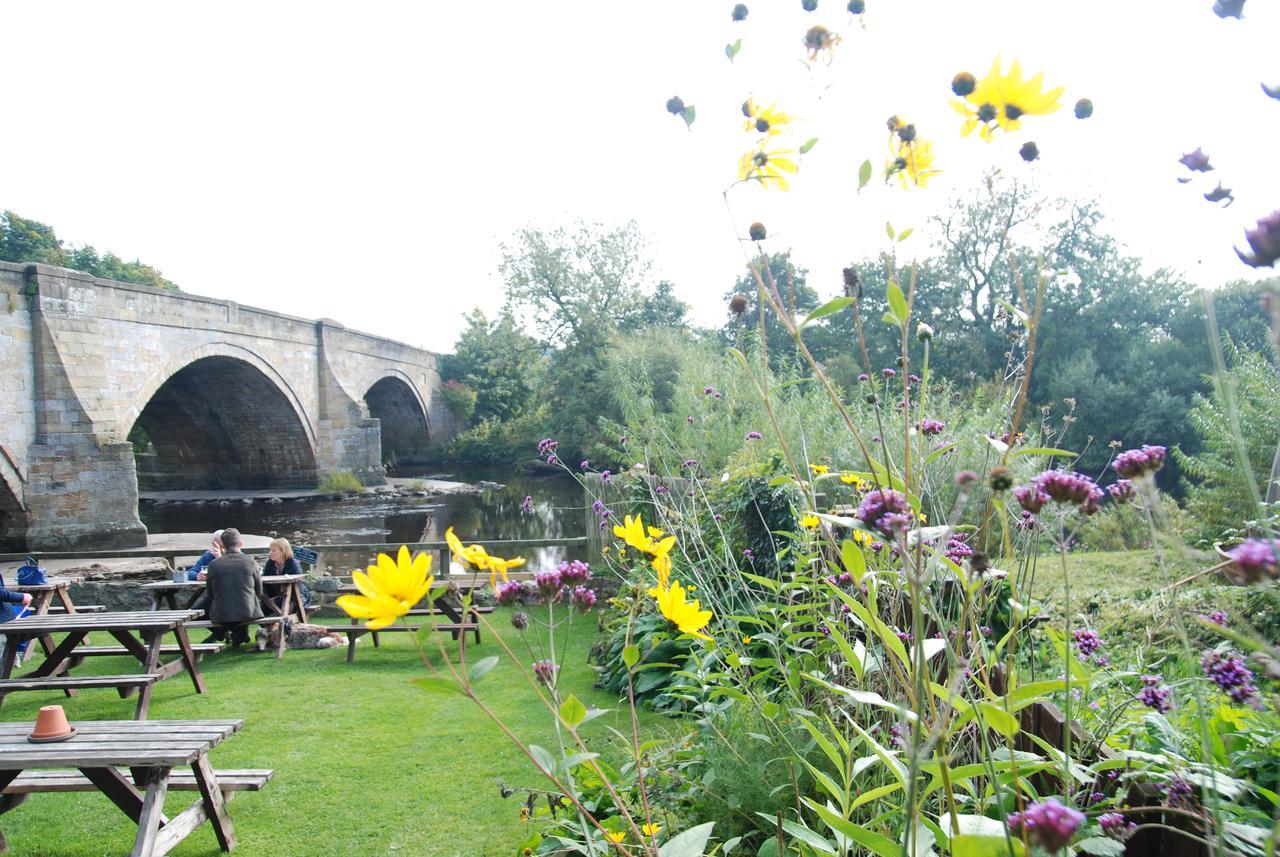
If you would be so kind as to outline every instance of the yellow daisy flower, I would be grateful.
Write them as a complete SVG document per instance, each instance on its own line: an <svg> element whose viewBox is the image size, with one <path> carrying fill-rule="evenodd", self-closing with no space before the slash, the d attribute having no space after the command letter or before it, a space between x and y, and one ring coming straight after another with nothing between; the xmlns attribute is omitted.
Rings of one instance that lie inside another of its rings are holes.
<svg viewBox="0 0 1280 857"><path fill-rule="evenodd" d="M885 171L886 179L896 175L904 189L909 189L912 185L923 188L927 186L928 179L942 172L934 168L935 158L932 141L918 138L909 143L899 142L894 148L894 157L887 162Z"/></svg>
<svg viewBox="0 0 1280 857"><path fill-rule="evenodd" d="M429 591L435 579L429 575L432 557L427 553L420 553L412 558L407 547L402 546L396 560L385 554L378 554L376 565L369 565L367 572L353 571L353 580L361 595L342 595L336 602L350 617L369 620L365 624L372 630L382 629L410 611Z"/></svg>
<svg viewBox="0 0 1280 857"><path fill-rule="evenodd" d="M990 141L997 127L1007 132L1017 130L1022 117L1028 115L1046 115L1060 109L1059 99L1066 87L1060 87L1047 91L1043 91L1043 72L1025 80L1019 62L1015 60L1006 75L1001 72L1001 60L996 58L989 72L962 101L952 101L953 108L967 119L962 127L962 135L967 136L976 128L981 126L980 135L985 140Z"/></svg>
<svg viewBox="0 0 1280 857"><path fill-rule="evenodd" d="M641 826L641 832L647 837L653 837L662 829L661 826L655 823L646 823Z"/></svg>
<svg viewBox="0 0 1280 857"><path fill-rule="evenodd" d="M753 639L751 636L744 636L742 639L742 643L745 645L749 645Z"/></svg>
<svg viewBox="0 0 1280 857"><path fill-rule="evenodd" d="M824 475L828 473L829 469L826 465L816 464L811 464L810 468L813 474L818 475Z"/></svg>
<svg viewBox="0 0 1280 857"><path fill-rule="evenodd" d="M783 173L798 173L798 166L791 156L795 150L789 149L777 149L769 152L762 146L759 150L749 150L741 156L739 166L739 179L743 181L758 181L764 188L775 187L784 192L789 190L789 184Z"/></svg>
<svg viewBox="0 0 1280 857"><path fill-rule="evenodd" d="M860 491L864 486L863 481L856 474L846 473L840 476L840 481L845 484L853 486L855 489Z"/></svg>
<svg viewBox="0 0 1280 857"><path fill-rule="evenodd" d="M686 601L685 591L679 581L672 580L666 589L654 587L648 590L648 594L655 599L662 614L683 632L705 640L712 639L700 631L711 621L712 611L702 609L698 600Z"/></svg>
<svg viewBox="0 0 1280 857"><path fill-rule="evenodd" d="M618 831L616 832L605 832L605 837L611 842L615 844L621 843L626 837L626 833L623 831Z"/></svg>
<svg viewBox="0 0 1280 857"><path fill-rule="evenodd" d="M501 574L504 582L508 581L508 576L507 572L511 569L524 565L527 560L523 557L516 557L509 559L505 559L493 556L487 556L487 562L490 573L490 585L495 587L497 574Z"/></svg>
<svg viewBox="0 0 1280 857"><path fill-rule="evenodd" d="M808 514L801 518L801 526L807 529L813 529L819 526L820 520L816 515Z"/></svg>
<svg viewBox="0 0 1280 857"><path fill-rule="evenodd" d="M461 541L453 532L453 527L446 529L445 538L454 559L464 565L469 565L478 570L484 570L488 568L489 558L484 548L479 545L464 546Z"/></svg>
<svg viewBox="0 0 1280 857"><path fill-rule="evenodd" d="M633 517L628 515L624 517L623 525L615 525L613 529L615 536L621 539L628 545L642 552L656 557L665 555L670 552L677 540L673 535L662 538L663 531L651 527L647 530L640 515Z"/></svg>
<svg viewBox="0 0 1280 857"><path fill-rule="evenodd" d="M792 121L792 117L779 109L776 102L767 108L761 107L755 103L753 99L749 99L743 106L743 111L746 116L743 127L744 131L756 131L772 136L781 134L784 128Z"/></svg>

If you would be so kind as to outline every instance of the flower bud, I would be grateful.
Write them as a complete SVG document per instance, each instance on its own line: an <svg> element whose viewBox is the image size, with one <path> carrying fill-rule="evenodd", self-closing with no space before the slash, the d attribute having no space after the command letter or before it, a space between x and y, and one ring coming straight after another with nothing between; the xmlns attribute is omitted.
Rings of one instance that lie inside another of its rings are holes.
<svg viewBox="0 0 1280 857"><path fill-rule="evenodd" d="M886 126L891 133L896 133L897 131L903 124L900 118L896 115L891 115L886 122Z"/></svg>
<svg viewBox="0 0 1280 857"><path fill-rule="evenodd" d="M1247 256L1236 249L1237 254L1245 264L1256 268L1273 266L1280 257L1280 209L1258 220L1254 229L1246 229L1245 236L1253 252Z"/></svg>
<svg viewBox="0 0 1280 857"><path fill-rule="evenodd" d="M748 8L745 4L739 3L734 6L731 15L733 21L738 22L745 20L748 15Z"/></svg>
<svg viewBox="0 0 1280 857"><path fill-rule="evenodd" d="M1023 160L1029 162L1035 161L1039 157L1039 152L1036 143L1032 141L1028 141L1020 148L1019 153Z"/></svg>
<svg viewBox="0 0 1280 857"><path fill-rule="evenodd" d="M864 0L850 0L847 6L849 12L854 15L862 15L865 11L866 5Z"/></svg>
<svg viewBox="0 0 1280 857"><path fill-rule="evenodd" d="M749 228L749 236L752 241L763 241L767 236L767 231L765 225L759 222L753 222Z"/></svg>
<svg viewBox="0 0 1280 857"><path fill-rule="evenodd" d="M516 612L511 617L511 625L518 630L522 631L528 629L529 619L528 615L522 612Z"/></svg>
<svg viewBox="0 0 1280 857"><path fill-rule="evenodd" d="M918 323L916 335L919 340L923 342L930 341L934 335L934 329L925 322Z"/></svg>
<svg viewBox="0 0 1280 857"><path fill-rule="evenodd" d="M989 482L993 490L999 492L1005 491L1012 487L1014 483L1014 478L1012 473L1007 467L997 466L990 471Z"/></svg>
<svg viewBox="0 0 1280 857"><path fill-rule="evenodd" d="M896 129L896 133L899 139L905 143L910 143L916 139L917 132L914 124L905 124Z"/></svg>
<svg viewBox="0 0 1280 857"><path fill-rule="evenodd" d="M976 88L976 79L971 73L965 72L961 72L954 77L951 83L951 88L954 94L960 97L965 97L971 94Z"/></svg>
<svg viewBox="0 0 1280 857"><path fill-rule="evenodd" d="M765 118L758 118L755 123L756 130L761 133L769 132L770 124Z"/></svg>
<svg viewBox="0 0 1280 857"><path fill-rule="evenodd" d="M677 116L683 114L685 107L683 100L678 96L674 96L666 101L666 108L669 113Z"/></svg>
<svg viewBox="0 0 1280 857"><path fill-rule="evenodd" d="M1081 98L1076 103L1074 107L1074 113L1077 119L1086 119L1092 116L1093 110L1093 104L1091 100L1087 98Z"/></svg>
<svg viewBox="0 0 1280 857"><path fill-rule="evenodd" d="M818 0L802 0L802 8L806 11L811 12L815 11L818 5Z"/></svg>
<svg viewBox="0 0 1280 857"><path fill-rule="evenodd" d="M729 302L729 308L734 315L742 315L749 307L749 302L746 296L740 293L735 293L731 298Z"/></svg>
<svg viewBox="0 0 1280 857"><path fill-rule="evenodd" d="M861 298L862 294L862 289L859 276L857 270L852 267L842 269L842 273L845 293L847 297Z"/></svg>

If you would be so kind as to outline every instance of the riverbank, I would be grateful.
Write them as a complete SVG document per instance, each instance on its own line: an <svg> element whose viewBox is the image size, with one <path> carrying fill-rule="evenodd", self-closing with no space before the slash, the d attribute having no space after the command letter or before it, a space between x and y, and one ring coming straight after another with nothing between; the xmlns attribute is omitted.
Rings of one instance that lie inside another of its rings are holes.
<svg viewBox="0 0 1280 857"><path fill-rule="evenodd" d="M170 503L215 503L220 506L251 505L259 502L275 504L291 501L352 499L362 497L384 498L390 496L404 496L427 497L475 494L504 487L499 483L487 481L472 483L454 481L444 478L429 477L417 478L389 477L386 484L366 488L362 491L342 493L322 492L317 489L258 489L139 491L140 503L159 505Z"/></svg>

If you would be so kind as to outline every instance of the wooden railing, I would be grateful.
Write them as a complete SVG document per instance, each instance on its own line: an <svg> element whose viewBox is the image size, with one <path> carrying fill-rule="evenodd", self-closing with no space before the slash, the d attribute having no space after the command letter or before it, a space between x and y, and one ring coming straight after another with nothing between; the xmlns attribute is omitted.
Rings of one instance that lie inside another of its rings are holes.
<svg viewBox="0 0 1280 857"><path fill-rule="evenodd" d="M20 562L30 555L40 563L56 560L78 560L164 558L172 569L179 557L199 557L203 548L176 548L168 547L85 551L0 553L0 562ZM447 568L449 547L445 541L336 544L307 544L306 547L321 554L325 552L368 553L371 557L379 552L394 554L403 544L413 552L432 551L437 555L436 568ZM548 547L588 547L588 538L582 537L500 540L473 540L468 543L481 545L491 553L508 558L527 548ZM268 553L267 547L242 547L244 554L262 556Z"/></svg>

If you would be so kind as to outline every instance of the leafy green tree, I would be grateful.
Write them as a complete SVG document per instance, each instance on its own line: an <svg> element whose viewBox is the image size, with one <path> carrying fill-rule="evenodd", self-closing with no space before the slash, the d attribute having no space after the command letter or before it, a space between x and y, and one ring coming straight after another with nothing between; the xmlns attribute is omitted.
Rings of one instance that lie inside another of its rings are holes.
<svg viewBox="0 0 1280 857"><path fill-rule="evenodd" d="M442 356L440 371L445 378L458 380L475 392L474 416L476 420L509 419L517 415L528 405L536 385L544 373L544 356L541 344L520 330L510 312L504 312L491 323L480 309L475 309L466 318L466 325L460 337L454 354Z"/></svg>
<svg viewBox="0 0 1280 857"><path fill-rule="evenodd" d="M1187 496L1188 506L1202 525L1202 537L1214 540L1224 529L1241 527L1245 521L1261 517L1248 483L1251 475L1261 494L1265 492L1280 434L1280 379L1272 350L1257 352L1242 350L1228 338L1223 344L1228 367L1220 385L1214 385L1209 395L1197 395L1190 413L1190 421L1200 441L1198 452L1189 455L1175 449L1173 455L1191 482Z"/></svg>
<svg viewBox="0 0 1280 857"><path fill-rule="evenodd" d="M5 211L0 217L0 260L20 263L31 262L69 267L102 278L151 286L159 288L177 289L177 285L164 278L158 270L137 260L127 261L109 252L100 257L93 246L65 247L51 226L18 216L13 211Z"/></svg>

